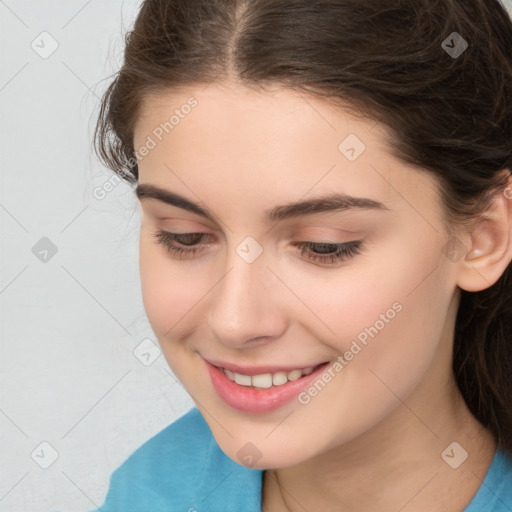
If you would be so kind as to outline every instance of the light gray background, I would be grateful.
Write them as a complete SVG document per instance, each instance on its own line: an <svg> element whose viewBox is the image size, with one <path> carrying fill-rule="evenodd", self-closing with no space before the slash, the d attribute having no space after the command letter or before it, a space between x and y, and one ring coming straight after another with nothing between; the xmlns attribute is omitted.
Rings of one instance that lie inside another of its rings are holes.
<svg viewBox="0 0 512 512"><path fill-rule="evenodd" d="M107 190L112 174L97 162L91 150L91 136L99 98L109 82L107 78L121 63L124 32L130 27L140 2L135 0L62 0L46 1L0 0L0 462L0 512L40 512L44 511L85 512L103 504L110 475L139 445L190 409L194 403L173 376L158 348L145 314L141 297L138 263L139 215L132 188L122 182L101 196L97 189ZM48 238L58 252L44 252L48 245ZM502 1L512 14L512 0ZM48 57L53 44L59 47Z"/></svg>
<svg viewBox="0 0 512 512"><path fill-rule="evenodd" d="M0 350L0 512L45 511L83 512L102 504L111 472L138 446L189 409L194 403L174 379L162 355L145 367L148 356L137 359L132 352L146 337L156 342L146 317L141 298L138 263L138 208L131 188L121 182L100 201L94 192L112 177L95 159L90 144L97 101L108 84L107 78L121 63L124 30L131 26L139 1L0 1ZM51 240L59 252L43 263L31 250L44 236ZM42 50L51 48L49 40L38 35L45 30L60 44L57 50L45 60L30 47L34 39ZM53 464L44 470L39 463L51 462L52 450L42 443L47 441L59 455Z"/></svg>

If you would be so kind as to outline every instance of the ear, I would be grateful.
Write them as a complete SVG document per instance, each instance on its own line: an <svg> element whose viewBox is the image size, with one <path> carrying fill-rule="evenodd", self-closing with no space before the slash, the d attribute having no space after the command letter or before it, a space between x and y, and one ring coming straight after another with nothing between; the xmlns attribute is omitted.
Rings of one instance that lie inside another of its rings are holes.
<svg viewBox="0 0 512 512"><path fill-rule="evenodd" d="M458 262L457 283L461 289L473 292L480 291L488 288L498 281L512 260L512 176L509 170L505 169L508 179L508 186L500 192L496 194L482 218L475 223L470 230L463 233L462 238L468 250L464 258Z"/></svg>

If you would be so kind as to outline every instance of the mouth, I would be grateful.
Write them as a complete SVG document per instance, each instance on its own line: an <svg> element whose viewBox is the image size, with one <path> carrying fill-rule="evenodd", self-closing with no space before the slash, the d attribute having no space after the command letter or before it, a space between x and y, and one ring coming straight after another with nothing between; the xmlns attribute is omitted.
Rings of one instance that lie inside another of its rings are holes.
<svg viewBox="0 0 512 512"><path fill-rule="evenodd" d="M256 414L262 414L271 412L298 398L299 394L314 383L331 363L330 361L304 367L255 367L249 368L235 367L239 371L234 371L234 365L224 363L216 364L204 359L213 387L221 399L229 406L239 411Z"/></svg>
<svg viewBox="0 0 512 512"><path fill-rule="evenodd" d="M320 363L320 364L303 368L297 368L290 370L282 370L274 372L267 372L256 374L239 373L223 367L217 367L232 381L242 386L251 387L259 389L267 389L276 386L281 386L289 382L295 381L305 376L310 374L325 363Z"/></svg>

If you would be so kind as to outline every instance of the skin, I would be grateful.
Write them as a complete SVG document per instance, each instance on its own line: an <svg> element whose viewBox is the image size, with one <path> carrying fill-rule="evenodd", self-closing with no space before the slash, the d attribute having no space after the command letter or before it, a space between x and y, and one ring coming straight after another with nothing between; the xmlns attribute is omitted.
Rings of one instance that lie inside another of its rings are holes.
<svg viewBox="0 0 512 512"><path fill-rule="evenodd" d="M385 125L356 118L322 101L281 87L257 91L232 82L216 82L146 97L135 130L135 148L141 147L153 130L193 95L199 104L139 162L139 183L160 186L201 205L213 215L216 222L152 199L141 199L140 270L145 311L171 369L190 394L224 453L241 465L237 452L249 441L262 453L253 468L265 470L262 498L265 512L292 510L352 511L377 510L381 512L449 510L461 511L478 490L497 447L491 435L469 412L452 380L451 361L455 320L462 288L473 292L487 288L497 281L512 259L510 199L498 193L485 219L456 236L468 249L456 262L447 258L442 250L452 234L443 223L437 182L431 175L406 165L387 153ZM337 358L365 328L370 327L397 301L403 308L306 406L295 400L274 412L258 415L240 412L224 403L213 388L202 357L248 365L282 364L302 367ZM382 201L390 210L317 213L275 223L264 219L265 209L335 191ZM361 253L333 265L309 261L292 243L300 241L323 242L337 243L363 239ZM176 233L201 232L210 235L199 243L204 252L184 259L174 256L151 235L160 229ZM356 134L367 149L352 163L337 148L348 134ZM236 253L237 246L250 235L263 247L263 253L250 265ZM440 455L455 440L469 455L457 469L452 469Z"/></svg>

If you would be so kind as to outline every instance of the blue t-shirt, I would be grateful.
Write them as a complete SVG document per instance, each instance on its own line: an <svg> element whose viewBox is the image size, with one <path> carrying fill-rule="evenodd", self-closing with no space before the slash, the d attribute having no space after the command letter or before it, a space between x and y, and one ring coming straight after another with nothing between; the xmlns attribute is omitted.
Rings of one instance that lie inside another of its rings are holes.
<svg viewBox="0 0 512 512"><path fill-rule="evenodd" d="M92 512L262 512L261 502L263 470L251 469L238 464L225 455L216 442L207 423L197 408L192 409L144 443L134 452L112 473L105 502L100 508ZM512 512L512 457L498 449L478 491L469 504L462 512Z"/></svg>

